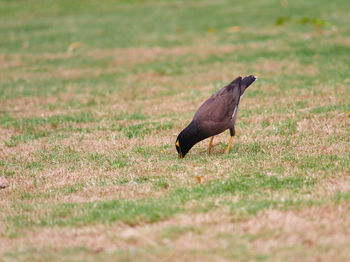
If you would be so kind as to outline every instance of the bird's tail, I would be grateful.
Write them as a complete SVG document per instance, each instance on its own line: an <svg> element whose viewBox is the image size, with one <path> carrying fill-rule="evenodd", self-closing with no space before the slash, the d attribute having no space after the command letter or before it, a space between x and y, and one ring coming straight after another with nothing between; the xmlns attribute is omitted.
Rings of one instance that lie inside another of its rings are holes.
<svg viewBox="0 0 350 262"><path fill-rule="evenodd" d="M241 86L243 90L242 91L249 87L254 81L258 79L256 76L250 75L248 76L247 76L242 79Z"/></svg>

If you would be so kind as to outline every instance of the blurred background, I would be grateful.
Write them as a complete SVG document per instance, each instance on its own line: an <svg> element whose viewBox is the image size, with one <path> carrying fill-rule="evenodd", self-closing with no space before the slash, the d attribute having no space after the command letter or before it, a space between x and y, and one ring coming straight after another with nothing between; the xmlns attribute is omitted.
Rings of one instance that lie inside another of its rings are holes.
<svg viewBox="0 0 350 262"><path fill-rule="evenodd" d="M242 1L73 1L28 0L30 1L1 1L1 20L0 51L2 55L1 96L10 98L19 96L48 95L66 92L68 88L75 92L114 93L133 84L133 90L142 91L142 95L147 95L154 86L154 79L134 78L136 74L155 74L172 77L172 81L166 81L155 92L167 92L171 94L180 82L185 82L187 88L223 80L227 81L239 74L256 73L265 75L261 80L278 86L278 90L295 87L301 89L309 87L316 83L333 83L344 79L348 71L349 36L348 17L349 6L348 1L290 1L286 0ZM201 75L200 79L188 82L180 77L194 74ZM14 61L9 55L26 56L25 61ZM312 73L307 74L300 64ZM130 95L136 96L136 91Z"/></svg>
<svg viewBox="0 0 350 262"><path fill-rule="evenodd" d="M350 97L350 0L344 0L223 0L211 1L99 0L0 0L0 176L3 182L0 191L0 256L6 260L35 261L117 260L126 261L179 261L253 261L258 260L297 261L349 261L350 200L350 129L349 125ZM236 135L229 155L222 154L230 137L227 131L213 140L218 144L209 156L205 151L208 141L197 144L183 161L179 160L174 145L176 136L191 120L199 105L213 93L237 77L255 74L260 78L247 90L240 104L236 126Z"/></svg>

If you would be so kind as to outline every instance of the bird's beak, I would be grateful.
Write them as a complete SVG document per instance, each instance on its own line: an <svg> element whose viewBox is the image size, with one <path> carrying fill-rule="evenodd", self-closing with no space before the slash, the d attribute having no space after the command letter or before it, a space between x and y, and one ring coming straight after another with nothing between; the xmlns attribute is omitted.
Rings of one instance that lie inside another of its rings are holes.
<svg viewBox="0 0 350 262"><path fill-rule="evenodd" d="M179 155L179 159L183 159L183 155L182 152L179 152L178 155Z"/></svg>

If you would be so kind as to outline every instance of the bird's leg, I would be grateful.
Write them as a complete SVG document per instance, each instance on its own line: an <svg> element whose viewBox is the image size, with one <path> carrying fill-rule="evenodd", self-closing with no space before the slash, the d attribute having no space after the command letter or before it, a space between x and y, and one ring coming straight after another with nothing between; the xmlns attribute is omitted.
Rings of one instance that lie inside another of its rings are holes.
<svg viewBox="0 0 350 262"><path fill-rule="evenodd" d="M231 129L230 127L230 135L231 135L229 143L227 147L224 152L226 154L230 153L229 152L229 150L231 146L233 139L235 135L235 130L234 125Z"/></svg>
<svg viewBox="0 0 350 262"><path fill-rule="evenodd" d="M210 139L208 149L207 151L209 155L210 154L211 148L214 146L212 144L214 136L211 136Z"/></svg>
<svg viewBox="0 0 350 262"><path fill-rule="evenodd" d="M230 139L229 143L227 147L224 152L226 154L228 154L230 148L233 140L234 136L231 136Z"/></svg>
<svg viewBox="0 0 350 262"><path fill-rule="evenodd" d="M216 146L221 144L222 143L213 144L213 140L214 136L213 135L210 139L210 140L209 144L208 149L201 151L201 153L209 152L208 153L210 154L212 148L214 148Z"/></svg>

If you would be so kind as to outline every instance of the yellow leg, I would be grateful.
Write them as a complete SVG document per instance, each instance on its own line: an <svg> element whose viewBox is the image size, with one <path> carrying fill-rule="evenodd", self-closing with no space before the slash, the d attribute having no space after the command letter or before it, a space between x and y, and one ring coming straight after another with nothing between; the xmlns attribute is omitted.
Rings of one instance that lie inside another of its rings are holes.
<svg viewBox="0 0 350 262"><path fill-rule="evenodd" d="M230 148L233 140L234 136L231 136L230 139L229 143L227 147L224 152L226 154L228 154Z"/></svg>
<svg viewBox="0 0 350 262"><path fill-rule="evenodd" d="M211 136L208 149L207 151L209 155L212 147L212 144L214 136Z"/></svg>

